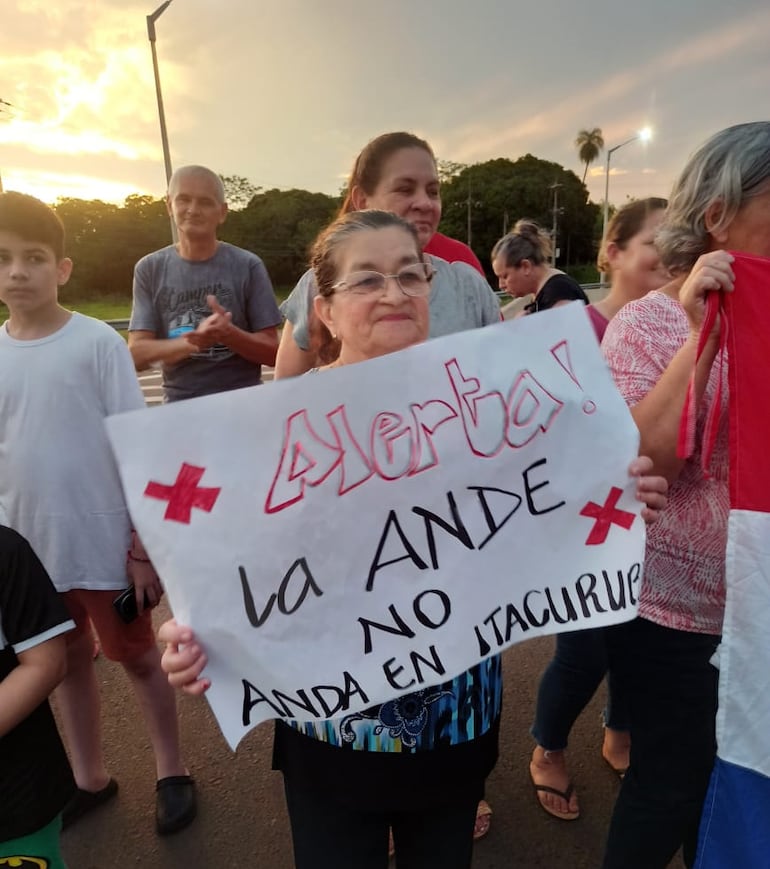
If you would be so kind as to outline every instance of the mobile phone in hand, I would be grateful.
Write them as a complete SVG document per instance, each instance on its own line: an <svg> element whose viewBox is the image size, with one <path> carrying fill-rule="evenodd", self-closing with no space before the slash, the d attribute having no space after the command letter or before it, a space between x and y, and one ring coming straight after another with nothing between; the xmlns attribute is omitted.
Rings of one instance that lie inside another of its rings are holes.
<svg viewBox="0 0 770 869"><path fill-rule="evenodd" d="M131 585L117 596L112 603L118 615L124 623L129 624L138 617L137 603L136 599L134 586ZM150 608L150 603L145 592L144 603L144 608Z"/></svg>

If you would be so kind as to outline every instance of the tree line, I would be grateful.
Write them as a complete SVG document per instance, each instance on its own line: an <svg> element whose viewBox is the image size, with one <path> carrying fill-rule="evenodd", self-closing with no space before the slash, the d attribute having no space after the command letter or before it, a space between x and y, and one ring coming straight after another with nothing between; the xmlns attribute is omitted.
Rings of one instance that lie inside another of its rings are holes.
<svg viewBox="0 0 770 869"><path fill-rule="evenodd" d="M556 224L559 266L582 276L578 267L594 262L600 227L600 207L588 201L588 192L580 178L560 165L528 154L514 161L500 158L469 166L441 161L443 215L440 230L449 236L468 242L494 281L488 257L494 243L522 217L532 218L550 230ZM169 220L164 200L142 195L129 195L121 206L96 200L62 199L54 206L67 231L67 253L76 263L71 280L62 293L62 301L130 296L134 263L146 254L171 243ZM230 211L219 238L255 252L262 258L276 287L291 287L307 267L309 247L321 229L331 221L339 209L342 197L300 190L261 190L240 176L223 176Z"/></svg>

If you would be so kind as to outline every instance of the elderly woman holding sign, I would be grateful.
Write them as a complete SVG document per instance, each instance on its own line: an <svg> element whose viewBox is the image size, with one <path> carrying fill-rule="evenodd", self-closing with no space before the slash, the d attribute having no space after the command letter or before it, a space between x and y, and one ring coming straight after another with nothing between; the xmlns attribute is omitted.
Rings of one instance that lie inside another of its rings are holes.
<svg viewBox="0 0 770 869"><path fill-rule="evenodd" d="M399 869L466 869L470 866L477 805L484 793L485 779L496 762L502 688L500 658L495 654L446 683L372 708L356 723L352 743L333 722L276 722L274 765L283 771L297 867L301 869L386 869L388 857L388 829L392 826ZM401 218L383 211L352 212L338 219L318 239L312 260L318 291L313 307L325 330L325 345L335 358L326 368L348 365L403 349L428 338L428 301L434 268L423 256L415 229ZM172 684L193 693L205 691L209 682L199 677L208 659L190 630L168 621L159 636L168 643L163 662ZM638 476L638 496L646 503L645 518L652 519L665 502L663 478ZM649 468L649 460L635 460L630 473L639 476Z"/></svg>
<svg viewBox="0 0 770 869"><path fill-rule="evenodd" d="M694 864L699 819L715 755L715 717L717 706L717 672L711 661L721 636L725 599L725 550L729 507L726 367L716 363L720 343L719 320L702 336L709 293L733 290L733 250L770 258L770 122L737 125L715 135L696 152L675 184L656 242L664 265L677 275L688 276L625 306L609 324L602 348L641 433L641 448L670 482L670 508L648 534L644 581L637 620L610 629L610 664L630 694L631 747L630 766L615 807L604 863L606 869L664 869L682 844L686 865ZM691 382L695 451L687 460L678 457L677 446L683 409Z"/></svg>

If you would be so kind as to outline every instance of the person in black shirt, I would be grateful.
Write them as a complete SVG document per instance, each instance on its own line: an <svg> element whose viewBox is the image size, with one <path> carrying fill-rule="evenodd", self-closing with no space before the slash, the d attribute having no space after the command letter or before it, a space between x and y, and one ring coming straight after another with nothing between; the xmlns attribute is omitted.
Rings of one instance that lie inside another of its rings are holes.
<svg viewBox="0 0 770 869"><path fill-rule="evenodd" d="M45 570L26 540L7 527L0 525L0 862L22 860L33 855L51 869L65 869L58 846L62 809L75 791L74 779L47 698L65 673L65 633L75 627L61 598L55 590Z"/></svg>
<svg viewBox="0 0 770 869"><path fill-rule="evenodd" d="M589 305L589 299L579 284L565 273L549 265L552 253L552 242L547 233L533 221L522 219L517 222L512 231L499 240L492 250L491 257L494 273L498 277L500 289L515 299L533 295L534 299L522 308L526 315L577 300Z"/></svg>

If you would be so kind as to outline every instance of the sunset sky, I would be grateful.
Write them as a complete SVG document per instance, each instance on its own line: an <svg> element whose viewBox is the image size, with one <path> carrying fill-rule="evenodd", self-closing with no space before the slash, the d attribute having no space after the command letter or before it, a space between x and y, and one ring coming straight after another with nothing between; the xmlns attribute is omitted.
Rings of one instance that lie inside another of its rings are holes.
<svg viewBox="0 0 770 869"><path fill-rule="evenodd" d="M655 131L651 143L633 142L613 154L609 200L622 203L626 196L665 195L688 154L708 135L731 123L770 118L770 5L764 0L651 0L633 5L610 0L512 2L508 0L323 0L174 0L157 23L157 47L173 164L202 163L221 173L242 175L262 187L295 187L337 193L357 151L370 138L387 130L408 129L429 138L439 158L467 163L503 156L514 159L528 152L583 174L572 142L580 127L602 127L608 147L621 143L647 124ZM9 0L4 4L0 56L0 98L13 105L0 111L0 172L5 188L30 192L50 202L63 195L120 202L132 192L162 195L165 184L152 65L145 18L161 0ZM604 156L590 170L588 184L594 201L604 198Z"/></svg>

